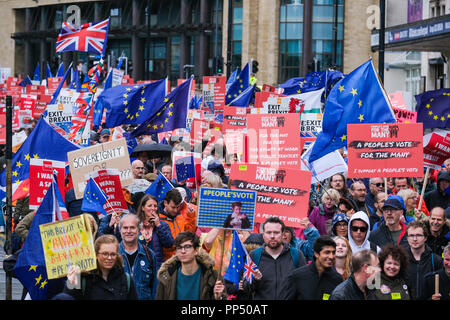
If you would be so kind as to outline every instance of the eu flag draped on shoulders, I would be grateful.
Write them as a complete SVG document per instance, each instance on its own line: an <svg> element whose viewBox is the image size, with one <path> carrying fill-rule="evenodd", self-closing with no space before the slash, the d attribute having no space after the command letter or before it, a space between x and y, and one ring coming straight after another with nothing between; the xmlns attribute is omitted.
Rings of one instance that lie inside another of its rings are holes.
<svg viewBox="0 0 450 320"><path fill-rule="evenodd" d="M146 120L127 136L127 139L134 138L144 135L150 135L156 133L170 131L179 128L186 128L186 121L190 100L190 95L193 76L191 77L179 85L169 93L157 107L152 109L152 113L147 120Z"/></svg>
<svg viewBox="0 0 450 320"><path fill-rule="evenodd" d="M81 210L87 212L95 212L107 215L107 213L103 207L107 200L107 196L101 189L92 177L90 177L85 189L83 198L82 203Z"/></svg>
<svg viewBox="0 0 450 320"><path fill-rule="evenodd" d="M173 185L164 176L161 172L158 172L158 176L157 177L148 188L145 192L147 194L153 195L157 198L158 202L162 201L165 197L166 193L170 190L173 189Z"/></svg>
<svg viewBox="0 0 450 320"><path fill-rule="evenodd" d="M98 99L102 101L103 108L106 108L106 126L110 128L124 124L141 124L152 115L157 106L159 106L167 94L167 78L152 83L133 85L118 85L105 90L101 93Z"/></svg>
<svg viewBox="0 0 450 320"><path fill-rule="evenodd" d="M345 77L337 82L332 89L326 102L323 119L323 130L318 136L312 150L308 162L312 162L326 155L331 152L347 145L347 124L362 123L392 123L396 122L396 118L389 101L380 82L370 59Z"/></svg>
<svg viewBox="0 0 450 320"><path fill-rule="evenodd" d="M239 74L230 85L226 93L225 102L226 105L228 105L236 98L247 89L250 85L250 67L248 62Z"/></svg>
<svg viewBox="0 0 450 320"><path fill-rule="evenodd" d="M59 134L51 125L47 123L45 119L41 118L37 123L35 127L16 153L13 158L12 162L13 194L13 201L19 199L17 195L21 192L26 183L29 185L29 175L30 159L33 158L62 161L67 161L67 152L79 149L79 146L71 142ZM6 169L0 175L0 184L2 188L6 187ZM28 193L22 194L24 198Z"/></svg>
<svg viewBox="0 0 450 320"><path fill-rule="evenodd" d="M55 177L53 177L53 181L46 194L34 217L26 239L22 249L17 259L14 271L19 280L28 292L32 300L46 300L61 292L64 286L64 279L58 279L48 280L48 279L39 225L63 220L63 216L68 214L58 188Z"/></svg>
<svg viewBox="0 0 450 320"><path fill-rule="evenodd" d="M425 92L415 96L417 103L417 122L423 122L423 129L434 128L450 128L450 89L446 88L447 89L442 89L430 91Z"/></svg>

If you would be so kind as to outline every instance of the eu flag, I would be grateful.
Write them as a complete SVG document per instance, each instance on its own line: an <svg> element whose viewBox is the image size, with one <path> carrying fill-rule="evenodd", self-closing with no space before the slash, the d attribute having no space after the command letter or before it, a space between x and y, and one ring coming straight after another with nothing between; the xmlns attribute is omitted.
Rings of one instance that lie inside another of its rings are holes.
<svg viewBox="0 0 450 320"><path fill-rule="evenodd" d="M158 200L158 202L162 201L165 197L166 193L173 188L172 184L163 176L161 172L159 172L157 177L148 188L144 193L149 194L155 196Z"/></svg>
<svg viewBox="0 0 450 320"><path fill-rule="evenodd" d="M36 67L34 71L34 75L33 80L36 81L41 81L40 70L39 62L38 62Z"/></svg>
<svg viewBox="0 0 450 320"><path fill-rule="evenodd" d="M75 89L77 93L78 92L81 92L81 82L79 76L78 70L74 69L72 71L71 81L69 87L69 89Z"/></svg>
<svg viewBox="0 0 450 320"><path fill-rule="evenodd" d="M64 64L65 63L61 62L57 71L56 77L63 77L64 75Z"/></svg>
<svg viewBox="0 0 450 320"><path fill-rule="evenodd" d="M46 193L43 200L34 217L22 250L19 255L15 266L14 271L18 279L29 293L32 300L45 300L50 298L56 294L62 291L64 283L63 279L48 280L44 255L44 249L43 249L39 226L43 224L54 222L60 220L55 212L62 211L67 211L59 199L62 199L55 178Z"/></svg>
<svg viewBox="0 0 450 320"><path fill-rule="evenodd" d="M434 128L446 128L450 127L450 89L440 89L439 90L427 91L421 94L415 96L417 103L417 122L423 122L423 129Z"/></svg>
<svg viewBox="0 0 450 320"><path fill-rule="evenodd" d="M45 119L41 118L37 123L35 127L16 153L13 158L12 162L13 194L13 200L14 198L14 193L20 190L19 186L29 180L29 174L30 158L37 158L67 162L67 152L79 149L79 146L71 142L59 134L51 125L47 123ZM2 187L6 186L6 169L0 175L0 183Z"/></svg>
<svg viewBox="0 0 450 320"><path fill-rule="evenodd" d="M102 99L103 106L106 110L106 127L112 128L124 124L141 124L151 116L156 107L160 105L167 93L167 79L162 79L152 83L133 85L120 85L112 87L103 91L98 99Z"/></svg>
<svg viewBox="0 0 450 320"><path fill-rule="evenodd" d="M107 200L107 197L92 177L91 177L88 182L85 189L83 198L82 203L81 210L87 212L95 212L102 213L107 216L107 212L102 208Z"/></svg>
<svg viewBox="0 0 450 320"><path fill-rule="evenodd" d="M27 75L19 84L19 86L26 87L26 85L31 85L33 84L29 76Z"/></svg>
<svg viewBox="0 0 450 320"><path fill-rule="evenodd" d="M179 159L175 161L176 172L177 176L177 180L178 182L183 181L189 178L195 177L195 165L193 156L188 156Z"/></svg>
<svg viewBox="0 0 450 320"><path fill-rule="evenodd" d="M372 60L369 60L353 71L344 78L338 81L332 89L326 102L323 119L323 130L319 133L310 155L309 162L316 160L331 152L347 145L347 124L362 123L393 123L397 121L393 112L388 99L382 87L372 63Z"/></svg>
<svg viewBox="0 0 450 320"><path fill-rule="evenodd" d="M189 104L191 87L193 76L192 76L173 90L159 103L157 108L153 108L150 116L133 131L130 134L131 137L137 137L143 135L150 135L156 133L170 131L179 128L186 128L186 121Z"/></svg>
<svg viewBox="0 0 450 320"><path fill-rule="evenodd" d="M250 67L248 62L246 65L239 74L230 85L226 93L225 104L228 105L243 92L250 86Z"/></svg>
<svg viewBox="0 0 450 320"><path fill-rule="evenodd" d="M63 86L63 85L66 80L68 75L72 68L72 62L66 71L57 88L52 97L52 99L50 103L48 104L55 104L60 91Z"/></svg>
<svg viewBox="0 0 450 320"><path fill-rule="evenodd" d="M319 72L313 72L309 73L304 77L298 77L287 80L287 81L279 86L279 88L283 88L283 95L291 95L313 91L318 90L324 87L326 82L327 76L327 71L321 71Z"/></svg>
<svg viewBox="0 0 450 320"><path fill-rule="evenodd" d="M46 79L53 77L50 67L47 61L46 70Z"/></svg>
<svg viewBox="0 0 450 320"><path fill-rule="evenodd" d="M241 93L240 95L230 102L230 106L244 107L248 107L252 98L254 95L256 85L251 85L253 86L250 86Z"/></svg>
<svg viewBox="0 0 450 320"><path fill-rule="evenodd" d="M233 237L231 253L229 264L225 274L224 274L223 278L239 286L240 273L244 266L246 262L246 251L236 231L237 230L233 230Z"/></svg>

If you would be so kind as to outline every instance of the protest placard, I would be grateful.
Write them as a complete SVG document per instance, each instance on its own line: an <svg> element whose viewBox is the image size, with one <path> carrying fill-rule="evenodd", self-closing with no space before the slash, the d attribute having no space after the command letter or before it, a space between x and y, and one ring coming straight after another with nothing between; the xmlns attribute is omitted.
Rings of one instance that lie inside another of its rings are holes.
<svg viewBox="0 0 450 320"><path fill-rule="evenodd" d="M223 125L222 129L223 137L227 150L228 154L236 154L242 157L244 150L244 136L247 130L247 113L249 112L249 108L226 106L224 110Z"/></svg>
<svg viewBox="0 0 450 320"><path fill-rule="evenodd" d="M222 76L204 76L203 78L202 97L203 109L208 110L215 113L222 113L225 106L226 82L226 77Z"/></svg>
<svg viewBox="0 0 450 320"><path fill-rule="evenodd" d="M85 175L87 173L104 169L118 169L122 186L126 186L133 183L133 178L128 150L125 137L120 139L95 145L70 152L67 155L76 198L81 200L87 181Z"/></svg>
<svg viewBox="0 0 450 320"><path fill-rule="evenodd" d="M440 130L427 134L423 137L424 153L424 166L432 169L441 170L443 164L446 159L450 158L450 132L445 130Z"/></svg>
<svg viewBox="0 0 450 320"><path fill-rule="evenodd" d="M30 185L33 188L30 188L29 201L29 205L30 209L37 210L39 207L45 195L53 180L53 174L55 170L57 173L57 179L58 187L64 201L65 195L65 163L61 161L34 158L30 158Z"/></svg>
<svg viewBox="0 0 450 320"><path fill-rule="evenodd" d="M97 268L96 257L93 242L93 238L89 219L86 213L82 215L56 222L39 225L48 279L54 279L66 276L68 272L69 266L73 265L78 266L81 272L93 270Z"/></svg>
<svg viewBox="0 0 450 320"><path fill-rule="evenodd" d="M125 213L129 213L128 207L122 189L119 170L115 169L107 169L103 170L100 170L86 174L86 180L87 182L91 176L99 187L100 187L107 197L107 200L103 207L108 214L116 213L120 214Z"/></svg>
<svg viewBox="0 0 450 320"><path fill-rule="evenodd" d="M323 113L302 113L300 123L300 137L306 141L310 142L315 141L318 135L322 131L322 127Z"/></svg>
<svg viewBox="0 0 450 320"><path fill-rule="evenodd" d="M284 97L284 95L276 92L261 90L263 91L257 92L255 92L255 100L254 107L257 108L263 108L263 103L264 103L269 99L281 97Z"/></svg>
<svg viewBox="0 0 450 320"><path fill-rule="evenodd" d="M231 167L230 179L232 182L230 188L233 190L249 190L257 192L257 196L255 218L255 223L263 223L267 217L276 216L283 220L287 226L300 227L300 223L301 219L307 216L312 173L308 171L303 171L298 169L286 168L273 168L266 166L243 164L233 164Z"/></svg>
<svg viewBox="0 0 450 320"><path fill-rule="evenodd" d="M34 110L37 97L36 95L28 94L22 94L20 98L19 112L18 116L19 122L19 127L22 128L31 128L32 126L33 114L33 110Z"/></svg>
<svg viewBox="0 0 450 320"><path fill-rule="evenodd" d="M243 230L253 230L257 192L254 191L242 190L232 190L220 188L201 188L199 194L199 201L197 225L199 227L219 228Z"/></svg>
<svg viewBox="0 0 450 320"><path fill-rule="evenodd" d="M183 158L189 157L192 156L194 160L194 164L195 170L196 178L192 178L187 179L186 181L186 185L190 188L195 189L197 184L195 183L196 179L200 181L201 179L201 160L202 162L201 154L196 152L182 151L175 151L173 152L172 153L172 178L177 179L176 165L177 161Z"/></svg>
<svg viewBox="0 0 450 320"><path fill-rule="evenodd" d="M0 114L0 144L6 144L6 114Z"/></svg>
<svg viewBox="0 0 450 320"><path fill-rule="evenodd" d="M398 123L416 123L417 121L417 112L411 111L406 109L402 109L393 107L393 110L394 112Z"/></svg>
<svg viewBox="0 0 450 320"><path fill-rule="evenodd" d="M49 104L47 107L47 114L45 118L47 122L51 124L59 127L64 130L66 136L69 134L72 123L72 117L74 116L76 108L74 105L67 103L60 103L58 104Z"/></svg>
<svg viewBox="0 0 450 320"><path fill-rule="evenodd" d="M423 128L422 123L403 124L397 123L390 124L350 124L347 126L348 134L348 178L389 177L419 177L423 176Z"/></svg>
<svg viewBox="0 0 450 320"><path fill-rule="evenodd" d="M247 118L247 138L249 142L247 146L246 152L248 156L248 163L255 164L265 165L273 167L294 168L300 168L301 164L300 156L302 151L303 143L300 138L300 116L296 113L291 113L287 114L249 114Z"/></svg>

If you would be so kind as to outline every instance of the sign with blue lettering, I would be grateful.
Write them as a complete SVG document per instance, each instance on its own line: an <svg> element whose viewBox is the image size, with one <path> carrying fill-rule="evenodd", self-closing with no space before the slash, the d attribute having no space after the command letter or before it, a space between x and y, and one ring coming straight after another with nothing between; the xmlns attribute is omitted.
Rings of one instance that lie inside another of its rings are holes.
<svg viewBox="0 0 450 320"><path fill-rule="evenodd" d="M197 227L220 228L242 230L253 230L257 191L220 189L216 188L200 188Z"/></svg>

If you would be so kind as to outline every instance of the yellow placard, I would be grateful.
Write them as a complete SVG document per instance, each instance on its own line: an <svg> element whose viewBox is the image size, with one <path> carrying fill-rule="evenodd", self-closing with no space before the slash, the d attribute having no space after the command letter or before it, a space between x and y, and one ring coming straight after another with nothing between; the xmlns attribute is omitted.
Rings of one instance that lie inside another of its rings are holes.
<svg viewBox="0 0 450 320"><path fill-rule="evenodd" d="M79 216L56 222L40 225L40 231L45 260L48 279L54 279L66 276L69 265L75 265L79 267L81 271L89 271L97 268L96 257L93 244L93 238L90 226L90 222L87 213Z"/></svg>

